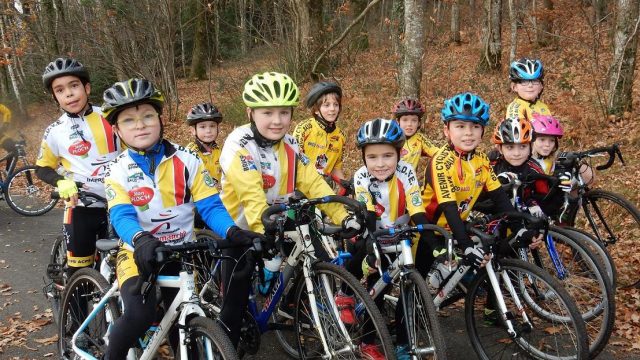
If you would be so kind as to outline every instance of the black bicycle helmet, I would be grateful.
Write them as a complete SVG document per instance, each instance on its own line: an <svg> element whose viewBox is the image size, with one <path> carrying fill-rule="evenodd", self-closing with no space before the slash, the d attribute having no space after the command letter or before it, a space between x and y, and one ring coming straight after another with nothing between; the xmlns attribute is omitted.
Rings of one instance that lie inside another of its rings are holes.
<svg viewBox="0 0 640 360"><path fill-rule="evenodd" d="M361 150L364 146L374 144L389 144L393 146L397 149L402 149L406 139L403 131L397 122L393 120L378 118L365 122L360 128L357 135L357 145Z"/></svg>
<svg viewBox="0 0 640 360"><path fill-rule="evenodd" d="M103 93L103 98L104 102L102 106L102 111L107 121L113 125L116 121L118 113L127 108L136 105L147 103L155 107L160 115L164 104L164 98L161 92L155 88L151 82L145 79L133 78L125 81L115 83Z"/></svg>
<svg viewBox="0 0 640 360"><path fill-rule="evenodd" d="M205 102L193 106L187 115L187 119L186 121L189 126L195 125L203 121L214 121L219 124L223 118L222 114L215 105L209 102Z"/></svg>
<svg viewBox="0 0 640 360"><path fill-rule="evenodd" d="M90 82L89 74L85 67L78 61L72 58L58 58L47 65L42 75L43 86L48 90L51 91L52 82L59 77L71 75L76 76L86 83Z"/></svg>
<svg viewBox="0 0 640 360"><path fill-rule="evenodd" d="M341 87L337 84L333 82L322 81L314 84L307 95L305 99L305 106L308 108L312 108L316 103L321 96L325 94L332 93L337 93L339 97L342 97L342 91Z"/></svg>

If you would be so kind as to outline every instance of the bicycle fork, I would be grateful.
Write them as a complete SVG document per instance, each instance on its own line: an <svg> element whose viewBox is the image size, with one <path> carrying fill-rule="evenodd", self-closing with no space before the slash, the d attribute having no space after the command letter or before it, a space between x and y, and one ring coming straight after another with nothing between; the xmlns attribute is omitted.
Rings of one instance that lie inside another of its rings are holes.
<svg viewBox="0 0 640 360"><path fill-rule="evenodd" d="M513 323L515 319L514 315L507 309L502 292L499 285L498 277L493 267L493 262L486 263L487 274L492 287L494 291L494 295L497 302L502 319L504 320L507 328L507 333L514 339L520 336ZM500 275L515 303L517 310L520 314L526 326L526 329L531 329L533 326L527 315L508 274L504 271L499 271Z"/></svg>

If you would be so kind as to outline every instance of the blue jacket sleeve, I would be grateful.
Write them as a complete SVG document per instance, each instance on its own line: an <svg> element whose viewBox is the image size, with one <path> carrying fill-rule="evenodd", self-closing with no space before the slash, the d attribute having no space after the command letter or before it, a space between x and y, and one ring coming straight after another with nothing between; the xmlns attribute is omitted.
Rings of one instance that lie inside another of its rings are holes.
<svg viewBox="0 0 640 360"><path fill-rule="evenodd" d="M133 205L129 204L120 204L113 207L109 210L110 219L116 232L120 236L121 240L132 246L133 246L132 241L135 234L143 230L139 224L136 211Z"/></svg>
<svg viewBox="0 0 640 360"><path fill-rule="evenodd" d="M205 222L216 234L222 238L226 238L227 231L230 227L236 225L220 199L219 194L215 194L195 202L195 205L200 215Z"/></svg>

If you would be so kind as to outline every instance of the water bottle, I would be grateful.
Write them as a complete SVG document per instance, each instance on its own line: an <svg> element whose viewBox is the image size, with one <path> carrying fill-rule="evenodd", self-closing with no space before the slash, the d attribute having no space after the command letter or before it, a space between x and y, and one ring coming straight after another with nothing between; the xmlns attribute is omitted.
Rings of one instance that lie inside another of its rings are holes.
<svg viewBox="0 0 640 360"><path fill-rule="evenodd" d="M443 281L445 279L449 276L450 272L448 266L443 263L444 262L439 262L436 267L436 268L431 271L429 278L429 283L432 288L438 289Z"/></svg>
<svg viewBox="0 0 640 360"><path fill-rule="evenodd" d="M270 260L265 261L265 265L263 269L264 278L264 282L258 285L258 291L265 297L270 291L275 278L277 277L279 273L282 260L281 256L276 256Z"/></svg>

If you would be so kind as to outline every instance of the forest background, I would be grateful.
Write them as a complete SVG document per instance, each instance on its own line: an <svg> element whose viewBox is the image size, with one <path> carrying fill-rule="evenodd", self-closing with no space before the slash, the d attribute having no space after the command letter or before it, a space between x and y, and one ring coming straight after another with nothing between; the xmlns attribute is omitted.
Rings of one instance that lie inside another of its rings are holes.
<svg viewBox="0 0 640 360"><path fill-rule="evenodd" d="M627 165L618 164L598 176L598 186L621 193L639 205L640 86L637 57L640 1L634 0L241 0L0 0L0 100L14 111L14 124L26 137L34 156L44 129L60 112L42 86L41 74L46 64L59 56L74 56L90 69L92 77L92 101L100 106L102 91L113 82L137 76L151 79L162 89L168 100L166 114L168 138L184 144L191 140L184 122L186 111L195 103L212 100L224 113L220 142L234 127L247 122L241 97L242 86L255 72L280 71L292 75L304 94L316 80L336 80L344 89L343 110L339 122L350 140L364 120L376 117L391 117L392 103L406 96L418 96L427 109L422 131L437 143L444 143L439 113L444 99L463 91L474 91L491 104L491 128L504 115L507 104L515 97L509 90L508 65L513 60L524 56L542 59L545 69L545 87L542 99L564 124L566 134L561 143L564 150L580 150L617 143L621 145ZM632 289L617 292L618 318L611 344L623 351L640 351L640 290ZM362 163L353 141L346 142L345 171L351 175ZM628 252L630 265L640 269L640 246ZM294 114L296 122L311 115L301 106Z"/></svg>

